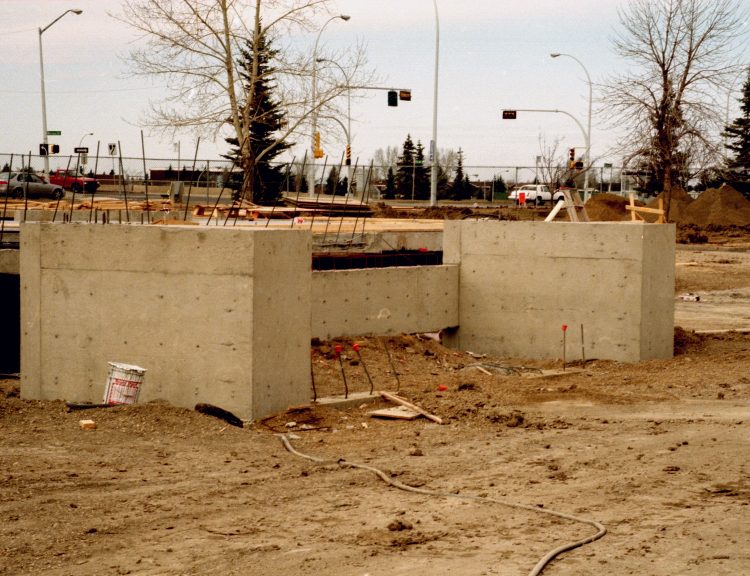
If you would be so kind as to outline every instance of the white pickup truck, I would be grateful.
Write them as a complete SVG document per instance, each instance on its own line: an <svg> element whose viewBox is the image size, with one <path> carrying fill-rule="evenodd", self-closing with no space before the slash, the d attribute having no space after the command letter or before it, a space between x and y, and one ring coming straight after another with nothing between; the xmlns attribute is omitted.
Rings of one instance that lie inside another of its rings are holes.
<svg viewBox="0 0 750 576"><path fill-rule="evenodd" d="M518 186L509 194L508 198L515 201L516 205L522 203L521 199L523 198L523 203L530 204L541 205L547 202L557 201L558 199L563 197L563 193L559 191L553 195L547 185L533 184Z"/></svg>

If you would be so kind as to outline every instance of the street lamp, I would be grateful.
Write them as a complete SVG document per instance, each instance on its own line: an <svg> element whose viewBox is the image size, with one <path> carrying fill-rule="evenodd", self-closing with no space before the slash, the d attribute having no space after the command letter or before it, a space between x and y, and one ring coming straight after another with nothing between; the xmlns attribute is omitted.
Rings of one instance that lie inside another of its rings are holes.
<svg viewBox="0 0 750 576"><path fill-rule="evenodd" d="M80 138L78 147L79 151L77 151L79 165L87 165L87 153L80 152L82 145L84 139L88 136L93 136L95 133L86 133Z"/></svg>
<svg viewBox="0 0 750 576"><path fill-rule="evenodd" d="M346 82L347 96L347 127L346 131L347 141L346 159L347 171L347 175L349 186L351 186L352 170L350 153L351 155L351 87L349 78L343 67L335 61L325 58L319 58L315 61L319 63L327 62L332 64L339 68Z"/></svg>
<svg viewBox="0 0 750 576"><path fill-rule="evenodd" d="M437 206L437 200L438 160L437 135L438 96L439 49L439 18L437 0L433 0L436 23L436 32L434 66L434 85L433 108L432 145L431 181L430 186L430 206Z"/></svg>
<svg viewBox="0 0 750 576"><path fill-rule="evenodd" d="M591 165L591 157L590 153L591 145L591 132L592 110L592 83L591 78L586 68L580 60L574 56L564 53L550 53L551 58L556 58L562 56L571 58L579 64L583 70L586 76L589 90L588 109L588 118L586 136L586 160L589 165L585 171L584 180L584 197L587 198L588 196L589 169Z"/></svg>
<svg viewBox="0 0 750 576"><path fill-rule="evenodd" d="M311 150L312 154L310 162L310 167L308 189L308 193L311 197L315 195L315 153L316 149L315 136L317 129L317 118L318 114L317 105L317 81L316 70L318 45L323 31L329 23L336 19L340 19L344 21L349 21L352 16L341 14L330 17L321 27L317 35L312 55L312 95L311 93L312 114Z"/></svg>
<svg viewBox="0 0 750 576"><path fill-rule="evenodd" d="M44 74L42 39L42 34L53 25L67 14L72 13L79 15L83 12L79 9L68 9L49 24L43 28L38 28L41 83L42 115L43 129L43 142L46 152L44 159L44 170L45 174L49 174L49 150L47 129L46 106L46 100Z"/></svg>
<svg viewBox="0 0 750 576"><path fill-rule="evenodd" d="M79 145L78 146L79 148L82 147L83 140L88 136L92 136L95 134L93 133L87 133L83 135L79 141Z"/></svg>

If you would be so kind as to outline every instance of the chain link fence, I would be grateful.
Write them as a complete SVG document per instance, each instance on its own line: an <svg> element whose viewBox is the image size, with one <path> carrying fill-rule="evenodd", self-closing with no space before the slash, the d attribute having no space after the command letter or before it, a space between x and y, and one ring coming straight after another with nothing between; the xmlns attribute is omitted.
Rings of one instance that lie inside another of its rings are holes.
<svg viewBox="0 0 750 576"><path fill-rule="evenodd" d="M232 161L225 159L147 158L119 156L114 148L108 155L85 154L64 155L54 154L47 157L50 171L66 170L97 178L101 184L100 191L115 193L148 185L156 191L167 192L175 181L195 189L220 189L230 182L232 173L241 172ZM473 186L473 199L487 201L502 200L510 189L520 184L543 183L543 171L537 166L463 166L464 175ZM316 193L322 191L332 169L337 170L339 179L348 178L353 195L377 201L385 189L389 166L356 163L350 166L325 159L315 162ZM592 167L589 172L589 188L593 191L618 193L622 190L631 190L635 182L633 173L607 164L600 167ZM284 191L290 195L311 193L307 182L309 167L298 161L277 163L285 176ZM41 155L0 153L0 171L14 171L29 170L38 173L45 172L45 157ZM396 190L397 196L407 200L414 198L414 190ZM450 173L442 186L450 186L455 175ZM576 184L582 187L582 174L575 178ZM421 169L426 170L429 180L429 165Z"/></svg>

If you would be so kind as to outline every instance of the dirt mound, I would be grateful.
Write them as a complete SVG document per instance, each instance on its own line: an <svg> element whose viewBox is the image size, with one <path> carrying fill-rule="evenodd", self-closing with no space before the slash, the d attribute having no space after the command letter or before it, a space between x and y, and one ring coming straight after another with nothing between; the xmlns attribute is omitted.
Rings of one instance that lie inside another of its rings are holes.
<svg viewBox="0 0 750 576"><path fill-rule="evenodd" d="M674 188L672 192L670 201L669 212L667 219L669 222L682 223L687 222L686 215L688 208L692 203L693 199L686 191L681 188ZM664 198L663 191L648 203L646 207L653 208L659 208L659 200ZM651 222L657 221L657 215L644 215L645 220Z"/></svg>
<svg viewBox="0 0 750 576"><path fill-rule="evenodd" d="M585 206L588 216L591 221L618 221L627 220L631 218L630 214L626 207L629 203L629 199L625 197L609 193L595 194L586 202ZM642 202L636 201L636 206L645 206Z"/></svg>
<svg viewBox="0 0 750 576"><path fill-rule="evenodd" d="M709 189L705 191L693 202L686 209L684 213L684 221L699 226L745 226L750 225L750 202L732 187L725 184L719 189Z"/></svg>

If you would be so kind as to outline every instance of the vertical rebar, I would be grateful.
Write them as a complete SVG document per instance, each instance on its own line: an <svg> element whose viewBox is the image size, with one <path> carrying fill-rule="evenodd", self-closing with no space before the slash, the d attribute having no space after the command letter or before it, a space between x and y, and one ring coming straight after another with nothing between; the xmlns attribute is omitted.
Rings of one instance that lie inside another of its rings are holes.
<svg viewBox="0 0 750 576"><path fill-rule="evenodd" d="M349 398L348 397L348 385L341 355L342 350L342 346L337 344L335 347L335 353L338 359L342 376L344 387L345 394L344 395L345 399Z"/></svg>
<svg viewBox="0 0 750 576"><path fill-rule="evenodd" d="M184 214L183 221L187 221L187 216L192 188L193 180L199 147L200 141L200 135L197 139L193 162L191 172L191 176L189 185L188 192L185 204L185 210ZM180 169L178 165L178 174Z"/></svg>
<svg viewBox="0 0 750 576"><path fill-rule="evenodd" d="M345 216L346 212L345 210L340 219L339 225L334 243L336 246L338 243L339 237ZM351 183L349 181L347 184L347 193L345 203L345 207L348 203L348 200L350 192ZM353 173L356 173L356 170L358 162L358 158L356 159L354 168Z"/></svg>
<svg viewBox="0 0 750 576"><path fill-rule="evenodd" d="M317 402L317 393L313 368L314 364L314 359L313 354L311 349L310 360L310 369L311 381L313 392L313 402Z"/></svg>
<svg viewBox="0 0 750 576"><path fill-rule="evenodd" d="M361 354L359 344L355 342L353 345L353 348L357 354L359 361L363 368L367 378L370 385L370 395L374 394L373 393L374 387L373 381L365 364Z"/></svg>
<svg viewBox="0 0 750 576"><path fill-rule="evenodd" d="M319 205L320 197L320 191L318 191L316 196L315 203L315 207L313 210L313 214L311 220L310 227L311 232L315 221L315 217L317 212L317 206ZM321 190L323 185L323 176L325 172L327 165L328 156L326 156L324 161L323 170L321 177ZM316 185L313 180L313 191L315 191Z"/></svg>
<svg viewBox="0 0 750 576"><path fill-rule="evenodd" d="M126 215L126 220L129 224L130 221L129 210L129 205L127 191L127 185L125 181L124 167L123 163L121 142L118 140L119 167L123 193L124 195ZM120 218L120 224L121 222L121 216Z"/></svg>
<svg viewBox="0 0 750 576"><path fill-rule="evenodd" d="M4 225L7 212L7 208L10 192L10 179L12 174L13 156L14 156L11 152L8 171L8 182L5 189L5 195L2 220L0 218L0 248L2 244L4 232Z"/></svg>
<svg viewBox="0 0 750 576"><path fill-rule="evenodd" d="M299 211L299 196L300 198L302 180L304 177L306 167L307 159L307 149L305 152L300 170L298 174L296 185L296 190L295 205ZM295 223L295 219L294 215L291 219L291 227L293 228Z"/></svg>
<svg viewBox="0 0 750 576"><path fill-rule="evenodd" d="M145 201L146 205L147 217L147 223L151 224L150 210L150 206L148 190L148 178L146 166L145 151L145 146L143 130L140 131L141 136L142 152L142 156L144 176ZM165 222L166 224L166 217Z"/></svg>
<svg viewBox="0 0 750 576"><path fill-rule="evenodd" d="M581 348L582 362L582 366L585 367L586 361L585 351L584 336L584 328L583 324L580 325L581 331Z"/></svg>
<svg viewBox="0 0 750 576"><path fill-rule="evenodd" d="M384 347L392 372L396 379L397 384L396 393L400 392L400 381L399 376L392 359L387 343L387 338L383 340Z"/></svg>

